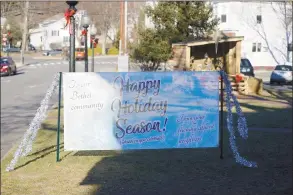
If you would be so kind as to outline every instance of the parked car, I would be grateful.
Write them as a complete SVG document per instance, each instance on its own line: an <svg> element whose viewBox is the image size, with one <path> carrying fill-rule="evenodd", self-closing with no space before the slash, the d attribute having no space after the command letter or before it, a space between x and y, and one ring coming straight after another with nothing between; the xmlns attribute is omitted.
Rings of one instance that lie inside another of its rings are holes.
<svg viewBox="0 0 293 195"><path fill-rule="evenodd" d="M285 84L292 83L292 65L277 65L271 74L270 80L270 84L275 84L273 83L281 84Z"/></svg>
<svg viewBox="0 0 293 195"><path fill-rule="evenodd" d="M245 75L247 76L251 76L253 77L255 76L254 71L254 69L252 65L248 59L246 58L242 58L240 64L240 72Z"/></svg>
<svg viewBox="0 0 293 195"><path fill-rule="evenodd" d="M85 48L76 48L75 51L75 59L78 60L84 60L85 58Z"/></svg>
<svg viewBox="0 0 293 195"><path fill-rule="evenodd" d="M4 49L3 47L3 52L7 53L8 52L20 52L21 50L21 48L19 47L11 47L9 48L5 47Z"/></svg>
<svg viewBox="0 0 293 195"><path fill-rule="evenodd" d="M36 48L31 44L28 45L28 50L31 51L36 51Z"/></svg>
<svg viewBox="0 0 293 195"><path fill-rule="evenodd" d="M53 49L55 50L43 51L43 55L46 56L51 56L58 55L62 53L62 49Z"/></svg>
<svg viewBox="0 0 293 195"><path fill-rule="evenodd" d="M15 63L11 57L1 57L0 60L1 76L9 76L13 74L14 75L16 75L17 71L17 68Z"/></svg>

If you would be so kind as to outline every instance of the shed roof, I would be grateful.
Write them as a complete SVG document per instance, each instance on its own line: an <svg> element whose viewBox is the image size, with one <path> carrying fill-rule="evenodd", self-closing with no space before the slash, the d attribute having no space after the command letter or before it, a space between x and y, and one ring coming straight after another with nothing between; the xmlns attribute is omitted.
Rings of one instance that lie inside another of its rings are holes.
<svg viewBox="0 0 293 195"><path fill-rule="evenodd" d="M215 41L213 40L199 40L195 41L185 42L173 43L172 46L187 46L191 47L192 46L197 46L211 44L215 44ZM244 40L244 37L243 36L239 36L237 37L228 37L222 38L222 39L218 41L218 43L229 42L236 42Z"/></svg>

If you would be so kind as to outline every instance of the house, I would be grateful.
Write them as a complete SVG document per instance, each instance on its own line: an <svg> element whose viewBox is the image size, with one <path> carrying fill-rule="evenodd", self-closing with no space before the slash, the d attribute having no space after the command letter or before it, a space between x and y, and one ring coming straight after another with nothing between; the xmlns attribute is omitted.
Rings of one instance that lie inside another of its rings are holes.
<svg viewBox="0 0 293 195"><path fill-rule="evenodd" d="M1 29L1 31L4 27L6 20L6 18L2 17L0 19Z"/></svg>
<svg viewBox="0 0 293 195"><path fill-rule="evenodd" d="M32 29L29 30L30 42L33 46L42 50L46 50L55 49L51 47L54 45L57 47L61 48L69 44L69 30L64 28L66 22L63 14L58 14L54 16L47 19L39 24L38 28Z"/></svg>
<svg viewBox="0 0 293 195"><path fill-rule="evenodd" d="M292 9L292 5L288 3L286 5L282 2L240 2L220 2L218 3L214 3L214 15L219 18L220 22L219 26L219 30L228 34L238 36L244 36L244 39L242 43L242 57L248 58L251 62L253 66L258 68L265 67L269 67L274 68L277 64L286 62L287 61L292 61L292 52L287 52L287 44L292 43L292 10L290 12L291 19L288 12L290 5ZM287 30L285 29L284 24L285 20L289 24ZM287 16L285 16L285 10L287 11ZM284 6L286 6L286 10Z"/></svg>
<svg viewBox="0 0 293 195"><path fill-rule="evenodd" d="M37 29L29 29L30 39L30 43L37 48L44 50L49 50L57 48L61 48L69 45L69 27L64 28L66 23L66 21L63 14L58 14L54 16L47 19L39 24ZM75 46L80 47L83 40L81 34L83 28L81 25L81 20L83 15L88 13L84 10L78 10L75 16L76 26L75 24L76 29ZM116 33L112 30L109 36L114 39ZM88 33L88 47L90 44L90 33ZM103 40L103 36L96 36L101 40Z"/></svg>
<svg viewBox="0 0 293 195"><path fill-rule="evenodd" d="M284 2L224 2L217 2L207 3L212 5L213 7L214 16L219 19L219 30L230 37L244 37L241 48L242 57L249 59L255 68L274 68L277 64L286 62L287 61L292 61L292 52L287 51L287 44L292 43L292 5L287 2L286 9L284 7ZM146 17L145 21L146 27L153 28L154 26L152 23L150 18ZM157 3L157 1L147 1L145 5L150 5L154 7ZM289 24L286 31L284 27L285 20ZM285 16L285 9L287 12L287 16Z"/></svg>

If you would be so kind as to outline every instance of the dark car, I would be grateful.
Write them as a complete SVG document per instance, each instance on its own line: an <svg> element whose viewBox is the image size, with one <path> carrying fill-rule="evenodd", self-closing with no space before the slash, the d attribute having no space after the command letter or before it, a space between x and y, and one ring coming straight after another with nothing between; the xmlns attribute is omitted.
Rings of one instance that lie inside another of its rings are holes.
<svg viewBox="0 0 293 195"><path fill-rule="evenodd" d="M240 68L240 72L245 75L247 76L251 76L253 77L255 76L254 71L254 69L250 62L247 58L243 58L241 59Z"/></svg>
<svg viewBox="0 0 293 195"><path fill-rule="evenodd" d="M0 60L1 76L9 76L13 74L14 75L16 75L17 71L16 65L12 58L10 57L1 57Z"/></svg>
<svg viewBox="0 0 293 195"><path fill-rule="evenodd" d="M36 48L31 44L29 44L28 47L29 51L36 51Z"/></svg>

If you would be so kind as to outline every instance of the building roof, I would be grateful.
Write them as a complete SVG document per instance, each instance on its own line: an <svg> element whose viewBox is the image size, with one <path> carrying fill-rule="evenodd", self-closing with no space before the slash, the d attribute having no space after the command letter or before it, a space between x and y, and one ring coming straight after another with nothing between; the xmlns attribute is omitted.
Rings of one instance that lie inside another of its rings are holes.
<svg viewBox="0 0 293 195"><path fill-rule="evenodd" d="M41 23L41 24L45 24L54 22L59 20L63 18L64 18L64 14L60 14L62 13L55 15L47 19L42 22Z"/></svg>
<svg viewBox="0 0 293 195"><path fill-rule="evenodd" d="M38 28L33 28L35 29L29 29L29 33L32 34L33 33L37 33L42 32L42 29Z"/></svg>

